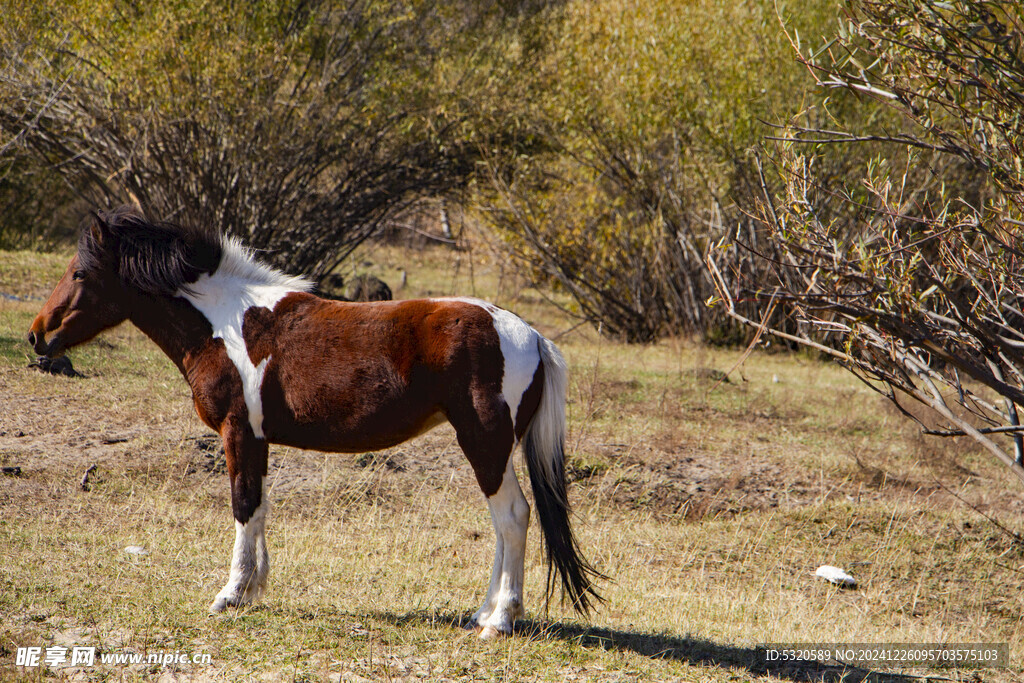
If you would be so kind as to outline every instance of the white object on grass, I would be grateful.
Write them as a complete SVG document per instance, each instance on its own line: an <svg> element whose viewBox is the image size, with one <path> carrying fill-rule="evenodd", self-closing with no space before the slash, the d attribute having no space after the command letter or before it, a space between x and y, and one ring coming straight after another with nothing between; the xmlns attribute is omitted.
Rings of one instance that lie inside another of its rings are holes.
<svg viewBox="0 0 1024 683"><path fill-rule="evenodd" d="M124 551L127 553L137 555L145 555L149 554L145 547L132 545L124 548Z"/></svg>
<svg viewBox="0 0 1024 683"><path fill-rule="evenodd" d="M857 584L855 579L841 568L829 565L822 565L815 572L816 576L836 585L849 588L856 588Z"/></svg>

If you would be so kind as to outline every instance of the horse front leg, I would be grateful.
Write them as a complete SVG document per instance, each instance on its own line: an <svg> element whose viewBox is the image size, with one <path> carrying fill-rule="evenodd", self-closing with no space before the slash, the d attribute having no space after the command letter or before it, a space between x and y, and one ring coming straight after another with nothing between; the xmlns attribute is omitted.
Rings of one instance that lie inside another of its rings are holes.
<svg viewBox="0 0 1024 683"><path fill-rule="evenodd" d="M269 571L269 557L265 540L265 523L269 507L264 485L267 472L268 446L265 440L255 437L246 419L228 417L221 429L231 487L233 513L235 520L236 534L229 580L210 606L211 613L218 613L229 607L239 607L258 599L265 588Z"/></svg>

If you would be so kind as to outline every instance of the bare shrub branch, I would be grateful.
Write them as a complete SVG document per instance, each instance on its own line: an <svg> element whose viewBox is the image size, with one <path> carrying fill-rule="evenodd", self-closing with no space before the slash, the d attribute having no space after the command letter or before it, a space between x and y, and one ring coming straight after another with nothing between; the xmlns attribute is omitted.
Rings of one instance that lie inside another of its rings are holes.
<svg viewBox="0 0 1024 683"><path fill-rule="evenodd" d="M866 0L851 5L849 27L828 50L800 57L823 86L866 93L900 112L912 126L904 131L846 131L796 123L775 138L773 161L785 181L781 192L763 192L757 214L783 257L770 257L781 277L765 283L732 270L733 282L722 276L729 266L712 252L708 261L726 312L735 319L753 327L753 318L738 311L734 302L741 297L782 301L797 331L772 329L778 336L830 355L899 406L899 394L929 407L943 426L925 428L930 435L969 435L1024 481L1018 406L1024 405L1024 254L1021 250L1024 171L1019 141L1024 139L1024 123L1019 114L1024 92L1020 8L988 3L915 1L881 2ZM872 159L854 184L838 185L821 172L823 143L859 144L865 140L889 142L900 154Z"/></svg>

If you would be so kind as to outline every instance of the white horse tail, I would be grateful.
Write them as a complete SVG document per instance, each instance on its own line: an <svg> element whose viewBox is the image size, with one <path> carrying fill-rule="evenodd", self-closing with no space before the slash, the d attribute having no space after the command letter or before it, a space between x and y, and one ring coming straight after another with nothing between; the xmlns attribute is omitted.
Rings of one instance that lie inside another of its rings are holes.
<svg viewBox="0 0 1024 683"><path fill-rule="evenodd" d="M551 341L540 335L538 345L544 372L544 384L540 404L523 438L523 448L544 540L548 566L546 599L549 600L560 577L563 594L577 611L583 614L589 613L596 602L604 601L593 587L593 580L606 578L584 559L570 525L570 509L567 498L564 449L566 425L565 411L568 379L566 363L561 353Z"/></svg>

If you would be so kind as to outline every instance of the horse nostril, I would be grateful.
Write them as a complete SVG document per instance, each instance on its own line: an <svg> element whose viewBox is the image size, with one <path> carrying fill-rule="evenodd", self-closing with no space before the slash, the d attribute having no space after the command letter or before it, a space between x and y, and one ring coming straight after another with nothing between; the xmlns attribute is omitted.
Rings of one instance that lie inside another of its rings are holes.
<svg viewBox="0 0 1024 683"><path fill-rule="evenodd" d="M32 331L30 331L27 336L28 342L32 347L34 347L36 343L36 334Z"/></svg>

